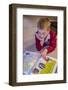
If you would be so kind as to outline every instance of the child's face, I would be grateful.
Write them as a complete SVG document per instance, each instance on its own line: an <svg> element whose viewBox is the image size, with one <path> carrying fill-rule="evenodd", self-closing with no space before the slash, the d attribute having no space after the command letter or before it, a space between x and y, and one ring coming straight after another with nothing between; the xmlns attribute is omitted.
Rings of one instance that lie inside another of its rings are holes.
<svg viewBox="0 0 68 90"><path fill-rule="evenodd" d="M50 27L50 22L46 23L44 23L44 28L43 29L46 34L48 34Z"/></svg>

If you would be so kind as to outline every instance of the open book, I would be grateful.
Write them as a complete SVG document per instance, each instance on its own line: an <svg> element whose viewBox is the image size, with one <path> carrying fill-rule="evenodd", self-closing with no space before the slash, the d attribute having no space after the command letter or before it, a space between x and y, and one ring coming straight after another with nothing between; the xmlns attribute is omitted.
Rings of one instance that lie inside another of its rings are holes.
<svg viewBox="0 0 68 90"><path fill-rule="evenodd" d="M56 59L52 58L53 57L46 56L46 60L44 60L40 53L36 52L26 51L24 52L23 65L23 74L25 75L38 74L44 74L55 73L57 68L57 63Z"/></svg>

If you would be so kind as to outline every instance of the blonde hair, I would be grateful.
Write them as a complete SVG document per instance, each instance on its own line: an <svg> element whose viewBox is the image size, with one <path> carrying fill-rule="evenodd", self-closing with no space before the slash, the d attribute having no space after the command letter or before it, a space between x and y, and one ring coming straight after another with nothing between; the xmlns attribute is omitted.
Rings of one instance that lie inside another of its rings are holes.
<svg viewBox="0 0 68 90"><path fill-rule="evenodd" d="M43 29L45 25L46 28L49 28L51 23L50 22L49 18L40 18L40 20L38 22L37 26L39 29Z"/></svg>

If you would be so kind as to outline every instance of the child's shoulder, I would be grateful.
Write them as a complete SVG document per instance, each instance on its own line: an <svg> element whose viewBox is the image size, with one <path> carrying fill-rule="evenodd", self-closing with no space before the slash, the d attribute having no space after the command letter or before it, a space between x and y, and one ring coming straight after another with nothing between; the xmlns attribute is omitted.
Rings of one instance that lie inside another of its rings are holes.
<svg viewBox="0 0 68 90"><path fill-rule="evenodd" d="M35 36L38 36L39 34L37 30L35 33Z"/></svg>
<svg viewBox="0 0 68 90"><path fill-rule="evenodd" d="M56 36L57 35L55 31L51 29L50 32L51 37L52 36Z"/></svg>

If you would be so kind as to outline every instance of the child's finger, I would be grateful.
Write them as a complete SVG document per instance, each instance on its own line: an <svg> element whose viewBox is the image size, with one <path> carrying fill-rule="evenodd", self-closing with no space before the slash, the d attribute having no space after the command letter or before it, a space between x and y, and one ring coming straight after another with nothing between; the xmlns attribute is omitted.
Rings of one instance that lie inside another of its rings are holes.
<svg viewBox="0 0 68 90"><path fill-rule="evenodd" d="M46 56L43 56L44 60L46 60Z"/></svg>
<svg viewBox="0 0 68 90"><path fill-rule="evenodd" d="M41 54L44 59L46 59L46 55L45 54Z"/></svg>

